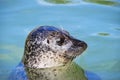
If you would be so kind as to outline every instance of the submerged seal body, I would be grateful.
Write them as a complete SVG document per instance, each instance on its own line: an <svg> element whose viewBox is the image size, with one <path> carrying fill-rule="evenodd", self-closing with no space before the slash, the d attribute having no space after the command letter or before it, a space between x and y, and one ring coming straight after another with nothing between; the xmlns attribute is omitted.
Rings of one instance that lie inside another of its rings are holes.
<svg viewBox="0 0 120 80"><path fill-rule="evenodd" d="M23 74L25 78L26 75L26 78L21 80L87 80L87 79L84 74L84 72L78 65L71 61L75 58L75 57L79 55L87 48L87 44L83 41L81 41L72 37L67 31L56 28L52 26L42 26L33 30L28 36L26 40L24 53L23 58L20 64L25 68L20 69L22 67L18 66L17 68L19 68L19 71L18 71L14 74L19 74L15 76L21 76L20 74L22 74ZM21 79L16 79L19 80Z"/></svg>

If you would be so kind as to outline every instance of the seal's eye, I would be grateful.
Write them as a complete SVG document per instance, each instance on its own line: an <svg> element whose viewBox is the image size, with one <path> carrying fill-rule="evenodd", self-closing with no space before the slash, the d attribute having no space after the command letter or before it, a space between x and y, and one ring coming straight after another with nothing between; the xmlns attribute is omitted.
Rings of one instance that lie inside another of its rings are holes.
<svg viewBox="0 0 120 80"><path fill-rule="evenodd" d="M60 46L62 46L64 42L65 38L63 37L62 36L59 40L58 42L57 40L57 44Z"/></svg>

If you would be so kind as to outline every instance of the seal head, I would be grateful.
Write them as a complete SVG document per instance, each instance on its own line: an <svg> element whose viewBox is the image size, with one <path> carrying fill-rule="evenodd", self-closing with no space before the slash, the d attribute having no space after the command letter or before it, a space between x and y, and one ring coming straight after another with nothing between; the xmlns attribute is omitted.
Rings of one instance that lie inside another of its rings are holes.
<svg viewBox="0 0 120 80"><path fill-rule="evenodd" d="M75 57L79 55L87 48L87 44L83 41L81 41L72 37L67 31L59 29L55 27L51 26L42 26L40 27L39 27L35 29L31 32L30 33L27 38L26 40L24 53L22 61L26 67L35 68L43 68L59 66L66 65L67 63L72 61Z"/></svg>

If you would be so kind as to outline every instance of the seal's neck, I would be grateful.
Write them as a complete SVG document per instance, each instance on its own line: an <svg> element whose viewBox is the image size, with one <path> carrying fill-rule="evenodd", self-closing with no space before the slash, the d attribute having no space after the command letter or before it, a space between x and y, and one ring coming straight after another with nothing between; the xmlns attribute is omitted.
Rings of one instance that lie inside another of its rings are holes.
<svg viewBox="0 0 120 80"><path fill-rule="evenodd" d="M27 71L27 75L29 79L30 80L32 80L37 78L37 80L41 79L42 80L46 80L43 78L47 77L51 80L55 80L53 79L57 77L57 76L61 76L61 74L65 73L69 67L70 67L74 64L72 63L68 63L68 64L60 66L49 67L43 68L35 68L25 67L26 73Z"/></svg>
<svg viewBox="0 0 120 80"><path fill-rule="evenodd" d="M25 68L26 72L27 72L27 76L29 80L35 80L33 79L40 80L48 80L46 79L53 80L57 80L55 79L60 80L87 80L84 74L84 72L82 68L75 63L73 62L71 62L71 63L64 66L53 67L49 68L42 68L38 69L32 68Z"/></svg>

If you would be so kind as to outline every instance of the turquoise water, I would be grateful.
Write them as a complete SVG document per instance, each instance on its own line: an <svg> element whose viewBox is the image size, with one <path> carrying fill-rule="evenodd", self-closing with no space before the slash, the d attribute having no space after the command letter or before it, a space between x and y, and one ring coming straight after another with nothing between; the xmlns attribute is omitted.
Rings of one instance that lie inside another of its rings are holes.
<svg viewBox="0 0 120 80"><path fill-rule="evenodd" d="M36 27L42 25L51 25L56 26L60 28L62 28L70 32L71 35L79 39L84 41L88 44L88 48L87 49L81 56L77 57L74 61L81 66L84 70L92 72L98 76L102 80L119 80L120 78L120 53L120 35L120 9L119 5L106 5L88 2L81 1L79 2L75 2L79 0L74 0L73 4L72 2L65 4L57 4L48 2L44 2L44 0L14 0L0 0L0 8L1 6L0 15L0 66L0 79L2 80L6 80L9 74L16 66L20 61L22 57L24 50L24 46L25 40L29 32ZM116 2L119 0L115 0Z"/></svg>

